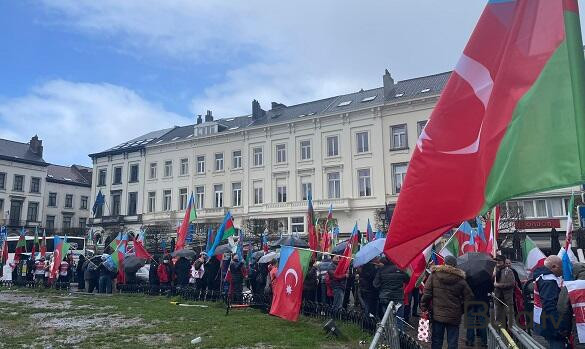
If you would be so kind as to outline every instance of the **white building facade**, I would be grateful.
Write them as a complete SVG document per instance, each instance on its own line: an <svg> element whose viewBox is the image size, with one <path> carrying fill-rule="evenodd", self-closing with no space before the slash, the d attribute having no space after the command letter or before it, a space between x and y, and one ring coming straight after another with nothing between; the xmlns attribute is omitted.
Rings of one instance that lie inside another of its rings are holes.
<svg viewBox="0 0 585 349"><path fill-rule="evenodd" d="M312 194L316 212L325 218L330 205L342 233L349 233L355 222L363 232L369 219L375 229L387 227L386 204L393 205L396 201L417 139L432 111L449 76L445 73L395 83L386 70L382 87L291 106L273 102L270 110L263 110L257 101L252 101L252 115L214 120L210 111L193 125L172 128L153 132L104 151L92 154L93 166L92 205L99 190L105 195L106 203L90 224L98 230L119 229L137 230L146 225L162 222L177 226L182 218L190 195L194 193L199 223L219 224L227 211L231 211L237 226L246 227L249 221L272 221L268 225L272 233L306 232L307 197ZM521 203L532 201L536 219L545 214L547 218L555 218L565 207L566 191L557 191L551 195L544 194L544 214L541 199L525 198Z"/></svg>

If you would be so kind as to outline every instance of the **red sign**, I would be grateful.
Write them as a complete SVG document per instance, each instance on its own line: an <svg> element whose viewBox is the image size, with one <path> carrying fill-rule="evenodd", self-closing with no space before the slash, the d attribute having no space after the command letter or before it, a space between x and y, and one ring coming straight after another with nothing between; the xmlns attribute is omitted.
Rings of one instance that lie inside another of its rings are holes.
<svg viewBox="0 0 585 349"><path fill-rule="evenodd" d="M536 219L532 220L520 220L515 223L515 229L545 229L560 228L560 219Z"/></svg>

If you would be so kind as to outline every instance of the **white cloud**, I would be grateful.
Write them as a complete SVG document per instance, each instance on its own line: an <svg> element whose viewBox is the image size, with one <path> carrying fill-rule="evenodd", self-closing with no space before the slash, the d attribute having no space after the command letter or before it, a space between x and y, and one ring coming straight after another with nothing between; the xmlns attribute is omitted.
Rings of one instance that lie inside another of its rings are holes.
<svg viewBox="0 0 585 349"><path fill-rule="evenodd" d="M173 58L185 64L195 61L212 62L230 62L238 68L226 72L219 82L193 95L192 111L197 114L209 108L224 116L250 113L251 99L258 98L265 107L273 101L291 104L381 85L381 77L384 69L388 67L397 80L446 71L454 65L486 1L452 0L448 2L436 0L390 1L366 0L362 1L338 0L311 1L307 0L286 1L254 0L249 1L135 0L122 1L114 0L46 0L46 7L58 13L61 22L91 35L111 38L110 42L142 52L146 50Z"/></svg>
<svg viewBox="0 0 585 349"><path fill-rule="evenodd" d="M161 106L146 101L133 91L123 87L109 84L98 84L82 83L60 80L52 80L34 88L28 95L0 101L0 121L5 127L0 128L0 138L3 138L26 142L36 133L43 140L45 161L66 165L76 164L91 164L87 154L104 150L151 131L189 123L188 119L164 110Z"/></svg>

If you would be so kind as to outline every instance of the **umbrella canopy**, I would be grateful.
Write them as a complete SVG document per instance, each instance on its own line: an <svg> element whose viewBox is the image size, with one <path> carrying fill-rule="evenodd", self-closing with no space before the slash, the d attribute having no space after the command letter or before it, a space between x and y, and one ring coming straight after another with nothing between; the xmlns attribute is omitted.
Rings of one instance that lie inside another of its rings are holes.
<svg viewBox="0 0 585 349"><path fill-rule="evenodd" d="M295 247L308 248L309 246L307 242L298 237L291 236L287 236L281 238L272 245L273 246L291 246Z"/></svg>
<svg viewBox="0 0 585 349"><path fill-rule="evenodd" d="M483 284L492 282L492 277L496 262L487 254L475 252L469 252L457 258L457 267L465 272L467 281L471 288L473 289Z"/></svg>
<svg viewBox="0 0 585 349"><path fill-rule="evenodd" d="M124 271L130 273L136 272L142 267L146 264L144 259L137 257L134 255L130 255L126 257L125 256L123 264L124 266Z"/></svg>
<svg viewBox="0 0 585 349"><path fill-rule="evenodd" d="M196 252L191 249L188 249L184 248L186 249L182 249L172 252L171 255L173 257L183 257L185 258L190 259L194 258L197 254Z"/></svg>
<svg viewBox="0 0 585 349"><path fill-rule="evenodd" d="M335 254L342 255L345 249L348 242L348 240L346 239L338 244L332 249L332 253Z"/></svg>
<svg viewBox="0 0 585 349"><path fill-rule="evenodd" d="M279 256L279 254L275 252L269 252L269 253L265 255L259 259L258 263L262 264L271 262L273 260L278 258Z"/></svg>
<svg viewBox="0 0 585 349"><path fill-rule="evenodd" d="M215 250L214 254L215 256L227 253L230 253L232 250L231 246L228 244L225 244L218 246Z"/></svg>
<svg viewBox="0 0 585 349"><path fill-rule="evenodd" d="M363 246L356 254L353 263L354 267L358 267L367 263L376 257L383 253L385 243L386 239L382 238L373 241Z"/></svg>

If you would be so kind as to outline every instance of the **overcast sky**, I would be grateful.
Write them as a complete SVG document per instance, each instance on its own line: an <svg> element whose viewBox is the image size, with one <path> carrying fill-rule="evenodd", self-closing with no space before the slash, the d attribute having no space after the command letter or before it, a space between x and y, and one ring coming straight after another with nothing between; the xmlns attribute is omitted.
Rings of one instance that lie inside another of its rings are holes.
<svg viewBox="0 0 585 349"><path fill-rule="evenodd" d="M397 81L447 71L454 66L486 2L470 0L360 0L280 1L117 0L0 1L0 137L25 142L37 133L44 143L46 161L67 165L91 163L86 154L103 150L150 131L194 122L194 116L210 108L217 117L231 117L251 113L251 100L256 99L267 109L273 100L289 105L369 88L381 86L383 70L387 68Z"/></svg>

